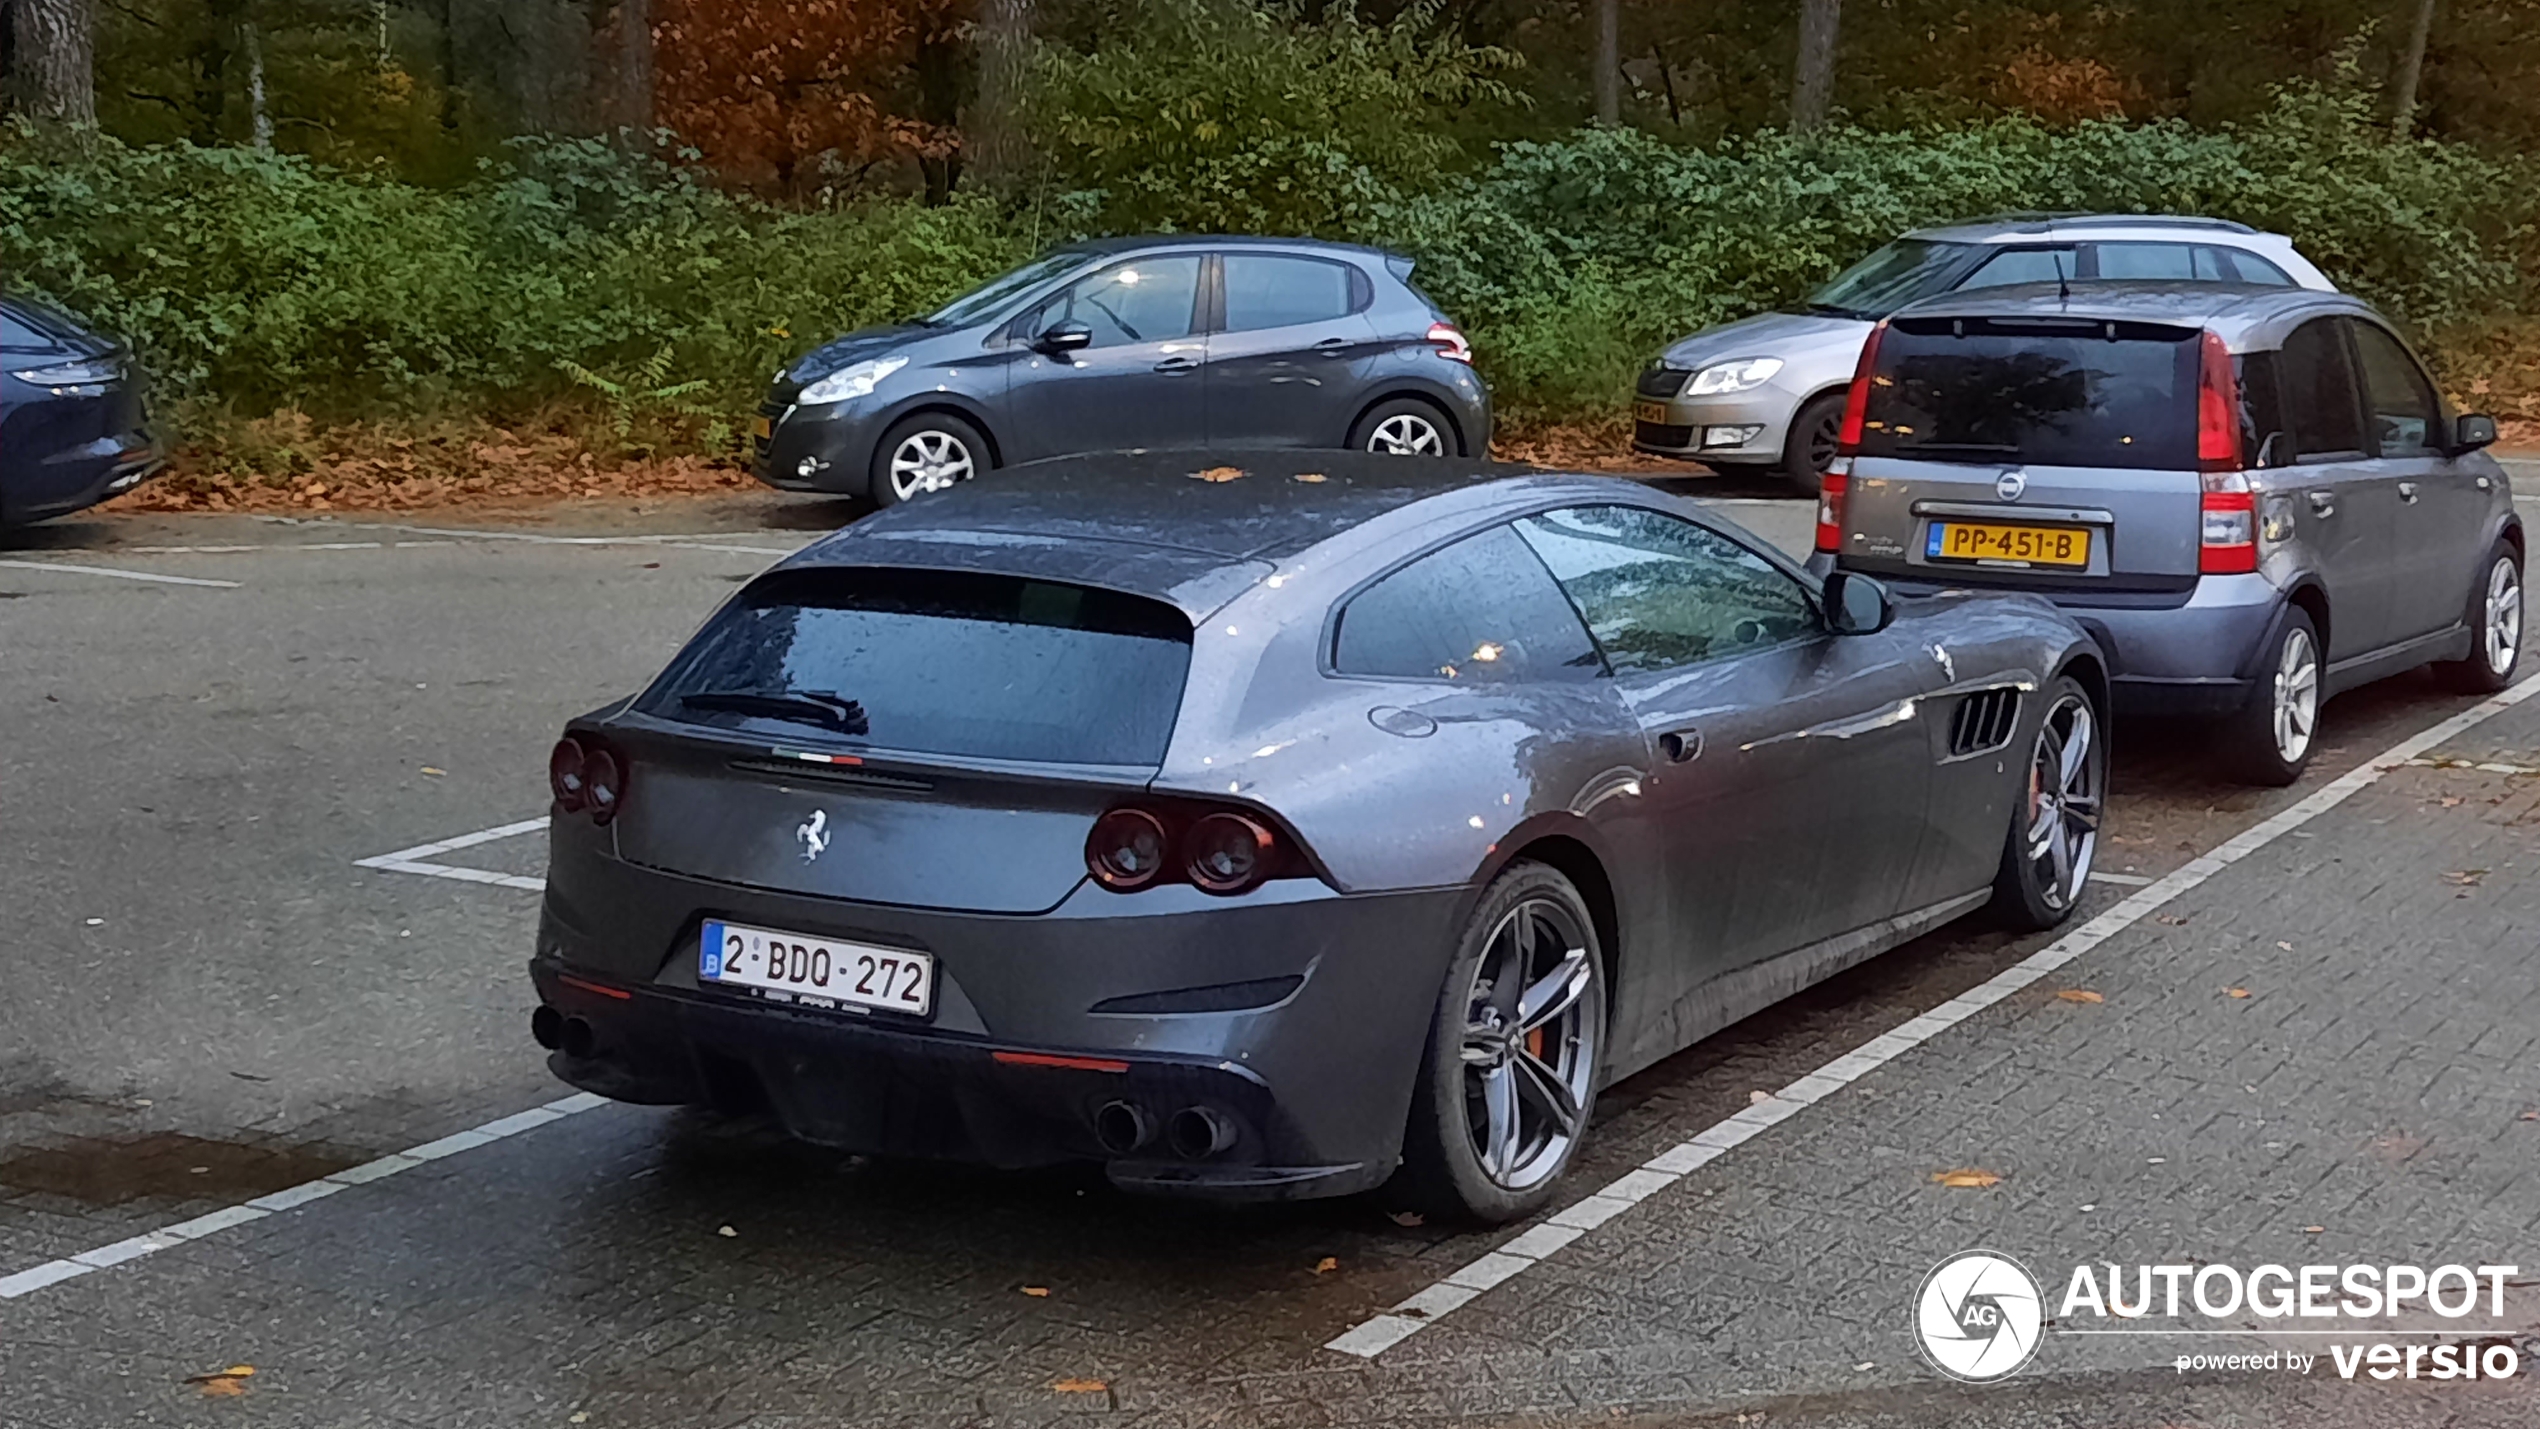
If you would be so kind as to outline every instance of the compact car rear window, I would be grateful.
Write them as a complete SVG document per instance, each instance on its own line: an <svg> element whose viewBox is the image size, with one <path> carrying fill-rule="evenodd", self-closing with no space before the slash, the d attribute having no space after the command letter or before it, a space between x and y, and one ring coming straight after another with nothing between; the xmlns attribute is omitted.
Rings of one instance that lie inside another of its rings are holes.
<svg viewBox="0 0 2540 1429"><path fill-rule="evenodd" d="M1881 342L1863 424L1861 454L1943 461L2141 469L2196 469L2195 406L2199 355L2198 330L2170 325L2047 317L1937 318L1894 320Z"/></svg>
<svg viewBox="0 0 2540 1429"><path fill-rule="evenodd" d="M1186 617L1163 603L1114 591L1004 575L875 568L778 571L758 580L709 622L638 702L644 712L672 720L887 750L1050 763L1149 766L1161 763L1178 712L1190 660L1192 631Z"/></svg>

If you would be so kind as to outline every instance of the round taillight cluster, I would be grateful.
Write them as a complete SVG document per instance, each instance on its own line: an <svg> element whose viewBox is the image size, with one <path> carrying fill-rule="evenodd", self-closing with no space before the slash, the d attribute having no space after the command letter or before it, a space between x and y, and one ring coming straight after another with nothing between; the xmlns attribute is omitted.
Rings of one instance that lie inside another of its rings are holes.
<svg viewBox="0 0 2540 1429"><path fill-rule="evenodd" d="M1087 867L1096 881L1113 892L1134 892L1166 882L1185 881L1208 892L1225 896L1245 892L1268 879L1295 871L1302 863L1276 831L1251 814L1230 810L1211 811L1121 806L1109 810L1094 823L1086 845Z"/></svg>
<svg viewBox="0 0 2540 1429"><path fill-rule="evenodd" d="M588 813L596 823L609 823L622 805L626 784L625 766L617 755L605 747L568 736L560 740L551 752L549 765L550 785L558 813Z"/></svg>

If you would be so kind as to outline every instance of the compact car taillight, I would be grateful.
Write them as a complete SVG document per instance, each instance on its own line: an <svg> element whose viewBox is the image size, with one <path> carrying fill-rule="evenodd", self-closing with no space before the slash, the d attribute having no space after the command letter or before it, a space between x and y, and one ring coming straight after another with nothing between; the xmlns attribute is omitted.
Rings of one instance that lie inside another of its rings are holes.
<svg viewBox="0 0 2540 1429"><path fill-rule="evenodd" d="M2255 572L2258 564L2254 491L2243 467L2243 451L2237 378L2227 346L2219 334L2209 329L2201 335L2197 408L2197 442L2201 476L2199 573L2231 574Z"/></svg>
<svg viewBox="0 0 2540 1429"><path fill-rule="evenodd" d="M550 785L557 814L589 813L595 823L607 824L623 805L627 783L627 767L622 759L606 747L569 735L554 745L549 762Z"/></svg>
<svg viewBox="0 0 2540 1429"><path fill-rule="evenodd" d="M1127 893L1171 882L1186 882L1211 894L1230 895L1246 892L1270 879L1309 873L1306 860L1285 835L1254 813L1191 801L1155 800L1114 807L1097 819L1087 838L1086 862L1093 879L1107 889Z"/></svg>
<svg viewBox="0 0 2540 1429"><path fill-rule="evenodd" d="M1472 350L1464 334L1454 324L1442 321L1433 323L1426 333L1426 341L1433 345L1441 357L1470 365L1473 360Z"/></svg>
<svg viewBox="0 0 2540 1429"><path fill-rule="evenodd" d="M1838 457L1828 471L1821 474L1816 518L1815 549L1819 553L1839 554L1848 488L1851 457Z"/></svg>
<svg viewBox="0 0 2540 1429"><path fill-rule="evenodd" d="M1876 360L1889 323L1882 319L1874 328L1864 343L1848 393L1843 417L1838 434L1838 454L1845 456L1855 455L1863 438L1867 408Z"/></svg>

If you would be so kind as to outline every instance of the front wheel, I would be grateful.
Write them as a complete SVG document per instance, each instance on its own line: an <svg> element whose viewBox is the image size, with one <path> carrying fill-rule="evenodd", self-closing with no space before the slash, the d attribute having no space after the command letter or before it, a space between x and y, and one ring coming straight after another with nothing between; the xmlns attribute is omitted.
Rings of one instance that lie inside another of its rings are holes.
<svg viewBox="0 0 2540 1429"><path fill-rule="evenodd" d="M2231 774L2242 782L2262 787L2283 787L2298 781L2312 753L2321 709L2321 649L2315 624L2305 610L2287 608L2248 697L2227 731L2225 757Z"/></svg>
<svg viewBox="0 0 2540 1429"><path fill-rule="evenodd" d="M2491 694L2511 686L2517 673L2523 616L2522 560L2511 544L2499 539L2481 567L2481 578L2471 591L2464 619L2474 639L2468 659L2437 666L2441 676L2454 688L2470 693Z"/></svg>
<svg viewBox="0 0 2540 1429"><path fill-rule="evenodd" d="M2033 742L1996 879L1994 907L2004 922L2021 931L2042 931L2067 921L2078 907L2092 867L2106 793L2108 754L2100 714L2081 684L2069 675L2058 677L2045 691L2046 707Z"/></svg>
<svg viewBox="0 0 2540 1429"><path fill-rule="evenodd" d="M1799 408L1785 437L1784 454L1776 468L1783 480L1800 492L1813 496L1819 492L1822 476L1837 456L1839 433L1848 393L1823 394Z"/></svg>
<svg viewBox="0 0 2540 1429"><path fill-rule="evenodd" d="M1460 938L1441 991L1406 1130L1402 1181L1422 1208L1440 1216L1494 1225L1522 1218L1546 1206L1585 1133L1592 1110L1608 1009L1601 953L1590 911L1572 882L1549 866L1520 860L1490 883Z"/></svg>
<svg viewBox="0 0 2540 1429"><path fill-rule="evenodd" d="M876 446L868 491L877 506L887 508L928 493L945 490L994 465L985 436L967 420L945 413L919 413L892 425Z"/></svg>

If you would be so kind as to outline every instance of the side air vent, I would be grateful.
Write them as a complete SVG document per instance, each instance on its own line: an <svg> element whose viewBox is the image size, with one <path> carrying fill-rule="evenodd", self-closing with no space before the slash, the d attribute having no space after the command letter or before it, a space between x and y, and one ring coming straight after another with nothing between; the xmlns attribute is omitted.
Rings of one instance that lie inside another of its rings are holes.
<svg viewBox="0 0 2540 1429"><path fill-rule="evenodd" d="M2020 691L2009 687L1974 692L1960 701L1952 717L1950 732L1950 754L1955 757L1985 752L2001 747L2011 739L2017 727L2020 704Z"/></svg>

